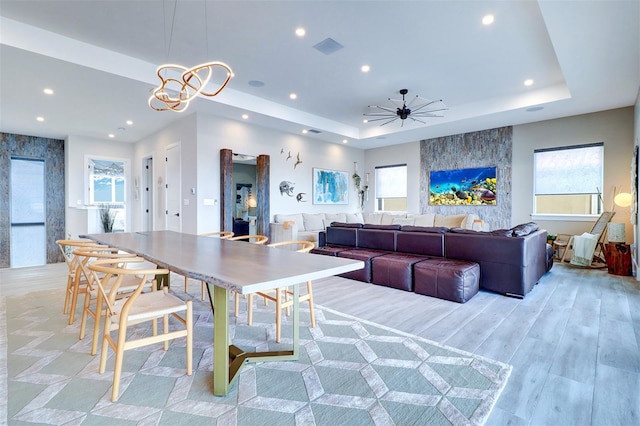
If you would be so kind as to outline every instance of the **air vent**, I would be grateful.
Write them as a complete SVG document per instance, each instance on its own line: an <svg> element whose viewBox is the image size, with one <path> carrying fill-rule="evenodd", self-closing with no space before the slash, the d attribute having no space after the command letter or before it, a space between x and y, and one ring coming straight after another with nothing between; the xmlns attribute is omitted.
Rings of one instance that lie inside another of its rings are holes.
<svg viewBox="0 0 640 426"><path fill-rule="evenodd" d="M308 131L312 133L319 134L322 132L316 129L309 129Z"/></svg>
<svg viewBox="0 0 640 426"><path fill-rule="evenodd" d="M332 54L345 47L331 38L327 38L313 46L317 50L326 55Z"/></svg>

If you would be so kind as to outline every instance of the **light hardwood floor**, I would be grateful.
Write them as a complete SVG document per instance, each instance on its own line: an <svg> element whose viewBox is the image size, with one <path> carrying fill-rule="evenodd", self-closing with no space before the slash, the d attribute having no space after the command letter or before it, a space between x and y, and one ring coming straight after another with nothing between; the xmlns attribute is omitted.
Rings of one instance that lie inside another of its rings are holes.
<svg viewBox="0 0 640 426"><path fill-rule="evenodd" d="M506 387L490 416L486 425L640 425L640 283L632 277L620 277L607 274L606 270L585 270L557 264L523 300L482 291L464 305L402 291L335 277L314 282L314 296L317 304L493 359L513 364L513 371ZM19 269L0 269L0 295L25 294L35 290L55 287L66 281L66 267L63 263L44 267ZM199 292L199 285L191 285L195 297Z"/></svg>

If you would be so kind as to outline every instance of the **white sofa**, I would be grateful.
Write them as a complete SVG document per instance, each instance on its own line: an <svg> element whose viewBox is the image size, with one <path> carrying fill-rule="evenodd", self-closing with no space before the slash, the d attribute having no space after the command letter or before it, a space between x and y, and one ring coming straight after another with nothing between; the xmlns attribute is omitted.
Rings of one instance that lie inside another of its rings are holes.
<svg viewBox="0 0 640 426"><path fill-rule="evenodd" d="M375 224L389 225L394 224L433 227L462 228L467 229L486 230L484 224L476 214L447 215L435 214L374 213L361 213L339 213L335 214L325 213L312 213L278 214L274 215L274 220L270 225L270 243L292 240L303 240L317 243L319 232L324 230L333 222Z"/></svg>

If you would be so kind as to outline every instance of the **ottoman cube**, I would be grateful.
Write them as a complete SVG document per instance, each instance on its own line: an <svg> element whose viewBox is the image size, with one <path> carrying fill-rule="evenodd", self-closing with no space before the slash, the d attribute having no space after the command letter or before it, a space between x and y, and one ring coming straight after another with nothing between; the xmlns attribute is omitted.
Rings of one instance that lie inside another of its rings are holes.
<svg viewBox="0 0 640 426"><path fill-rule="evenodd" d="M336 256L363 261L365 265L363 269L353 271L341 274L339 276L346 278L357 280L369 283L371 282L371 259L389 253L374 250L362 249L353 249L339 252Z"/></svg>
<svg viewBox="0 0 640 426"><path fill-rule="evenodd" d="M418 262L428 259L429 257L404 253L392 253L376 257L372 259L372 283L407 291L413 291L413 265Z"/></svg>
<svg viewBox="0 0 640 426"><path fill-rule="evenodd" d="M432 258L414 264L414 292L416 293L461 303L464 303L474 296L479 290L480 267L477 263L466 261L452 259L436 258Z"/></svg>

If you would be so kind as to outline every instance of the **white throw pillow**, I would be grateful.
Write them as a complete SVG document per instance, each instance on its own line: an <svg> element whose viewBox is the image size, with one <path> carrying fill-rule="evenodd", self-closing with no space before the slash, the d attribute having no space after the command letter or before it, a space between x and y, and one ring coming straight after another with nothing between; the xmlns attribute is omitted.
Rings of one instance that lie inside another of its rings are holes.
<svg viewBox="0 0 640 426"><path fill-rule="evenodd" d="M418 215L414 216L414 225L416 226L429 227L433 227L434 225L435 214L424 214L422 215Z"/></svg>
<svg viewBox="0 0 640 426"><path fill-rule="evenodd" d="M276 223L283 223L287 221L291 221L296 223L299 231L305 231L304 224L304 220L302 214L298 213L299 214L292 214L288 215L282 214L277 214L273 217Z"/></svg>
<svg viewBox="0 0 640 426"><path fill-rule="evenodd" d="M434 226L436 227L459 228L463 227L462 224L465 219L466 219L467 215L444 215L436 214L434 221Z"/></svg>
<svg viewBox="0 0 640 426"><path fill-rule="evenodd" d="M349 223L364 223L364 220L362 215L363 214L358 212L353 214L347 213L346 216L346 222Z"/></svg>
<svg viewBox="0 0 640 426"><path fill-rule="evenodd" d="M304 231L317 231L324 230L324 213L311 214L303 213L304 227Z"/></svg>
<svg viewBox="0 0 640 426"><path fill-rule="evenodd" d="M333 214L325 213L325 218L328 224L329 224L333 222L340 222L345 223L346 221L346 214L344 213Z"/></svg>

